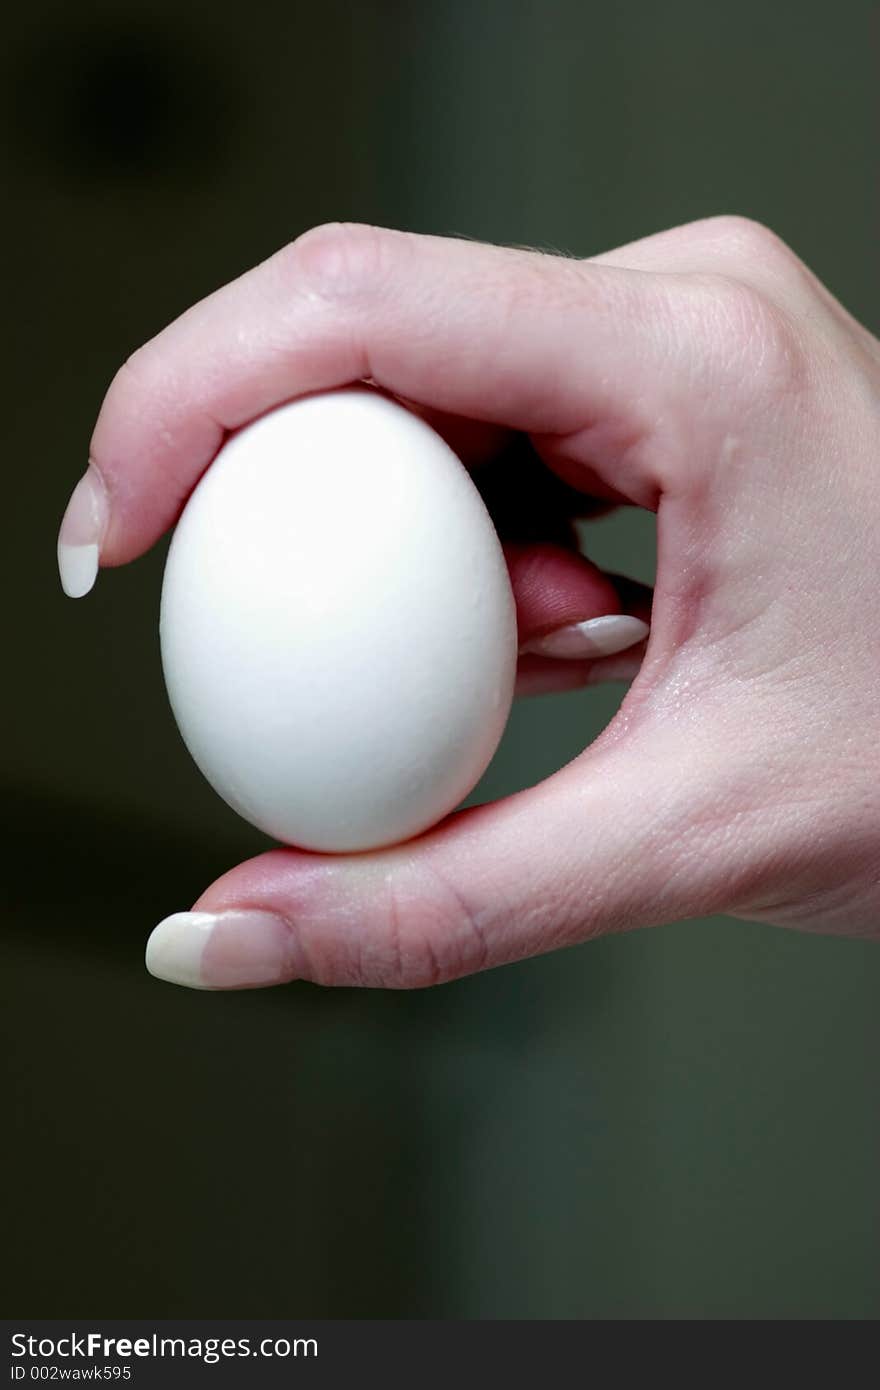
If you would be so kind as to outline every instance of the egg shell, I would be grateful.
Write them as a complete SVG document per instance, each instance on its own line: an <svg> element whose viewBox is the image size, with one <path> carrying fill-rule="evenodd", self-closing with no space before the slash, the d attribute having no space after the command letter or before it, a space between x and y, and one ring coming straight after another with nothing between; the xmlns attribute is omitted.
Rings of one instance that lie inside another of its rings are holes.
<svg viewBox="0 0 880 1390"><path fill-rule="evenodd" d="M184 741L207 780L240 815L275 839L307 849L336 852L364 850L407 840L445 816L471 791L492 758L510 713L517 658L515 606L503 553L489 514L467 470L441 437L414 413L369 387L354 387L303 397L274 410L232 435L195 488L176 527L165 564L160 621L162 661L170 702Z"/></svg>

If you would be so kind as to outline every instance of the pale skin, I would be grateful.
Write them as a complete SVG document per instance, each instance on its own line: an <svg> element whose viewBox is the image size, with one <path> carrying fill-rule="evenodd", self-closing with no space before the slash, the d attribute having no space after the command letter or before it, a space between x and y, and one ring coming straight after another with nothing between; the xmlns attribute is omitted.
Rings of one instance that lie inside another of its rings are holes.
<svg viewBox="0 0 880 1390"><path fill-rule="evenodd" d="M318 226L190 310L132 356L107 390L91 443L92 476L64 525L78 565L120 566L144 553L170 526L229 431L299 394L366 379L425 413L478 475L490 457L514 458L510 440L525 434L544 465L590 506L620 502L656 511L659 555L654 595L601 573L566 540L564 520L544 537L514 532L507 546L523 648L586 620L624 614L650 622L650 634L631 621L626 653L520 656L520 691L561 689L603 678L632 680L619 712L604 733L562 770L528 791L454 815L405 845L358 855L325 856L280 847L233 868L158 932L153 964L167 978L206 988L238 988L303 978L325 984L400 988L429 985L613 932L717 913L806 930L876 936L880 930L880 639L875 611L880 549L880 344L771 230L743 218L724 216L685 225L586 260L356 225ZM511 465L511 492L525 484Z"/></svg>

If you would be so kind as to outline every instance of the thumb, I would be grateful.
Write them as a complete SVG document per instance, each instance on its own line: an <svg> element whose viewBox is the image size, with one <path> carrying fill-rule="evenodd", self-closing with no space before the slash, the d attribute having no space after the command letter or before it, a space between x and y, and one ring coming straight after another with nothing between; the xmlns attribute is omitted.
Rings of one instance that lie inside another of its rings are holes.
<svg viewBox="0 0 880 1390"><path fill-rule="evenodd" d="M717 798L711 773L697 786L681 770L695 766L693 734L658 737L652 720L627 729L623 709L604 735L569 765L538 786L500 801L457 812L418 840L366 854L325 856L285 848L272 850L232 870L205 892L192 912L170 916L154 930L147 948L147 969L160 978L202 989L244 988L304 979L325 985L409 988L435 984L604 934L723 910L730 889L717 852Z"/></svg>

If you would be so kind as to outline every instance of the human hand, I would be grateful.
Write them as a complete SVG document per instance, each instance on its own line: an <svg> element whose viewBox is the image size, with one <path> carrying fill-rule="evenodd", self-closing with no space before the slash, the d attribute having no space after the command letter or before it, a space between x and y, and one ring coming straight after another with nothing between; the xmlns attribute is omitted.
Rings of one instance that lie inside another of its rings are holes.
<svg viewBox="0 0 880 1390"><path fill-rule="evenodd" d="M603 934L717 912L808 929L876 934L880 905L880 761L876 696L879 645L872 614L880 523L880 347L777 236L747 219L720 217L682 226L585 261L361 226L319 226L183 315L123 365L107 394L92 439L90 481L79 485L62 528L60 556L69 591L85 592L98 565L122 565L145 551L171 524L228 432L289 397L367 378L424 413L475 470L500 483L522 644L531 646L551 633L573 657L523 654L520 689L559 689L606 677L635 677L615 719L582 754L536 788L452 815L414 841L367 854L326 856L278 847L232 870L204 892L193 912L166 919L152 935L147 964L160 976L203 987L237 988L305 978L326 984L408 987L432 984ZM658 563L654 596L594 568L573 548L567 517L576 494L589 506L621 502L657 511ZM547 529L516 529L529 511ZM544 463L536 476L522 435ZM536 488L548 505L527 506Z"/></svg>

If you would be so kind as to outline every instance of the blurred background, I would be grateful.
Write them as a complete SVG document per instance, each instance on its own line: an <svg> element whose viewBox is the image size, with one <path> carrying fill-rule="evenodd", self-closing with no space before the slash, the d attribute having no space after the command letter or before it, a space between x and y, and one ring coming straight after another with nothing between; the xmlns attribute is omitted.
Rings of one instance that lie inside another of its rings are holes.
<svg viewBox="0 0 880 1390"><path fill-rule="evenodd" d="M6 213L3 451L7 483L4 857L4 1185L9 1204L1 1302L10 1315L518 1318L864 1318L878 1315L878 948L714 919L613 939L418 994L321 990L307 985L234 996L191 993L148 979L141 958L150 927L263 842L212 794L179 742L162 686L156 627L164 545L131 567L103 575L87 602L63 600L55 573L55 532L107 383L126 355L188 306L315 223L340 218L591 254L660 229L721 211L745 213L774 227L872 330L880 328L877 250L878 15L870 0L595 3L591 0L283 0L249 5L30 0L4 19L2 166ZM620 686L520 702L476 801L535 782L574 756L610 719L623 692ZM653 520L631 513L591 524L587 546L599 563L652 578Z"/></svg>

